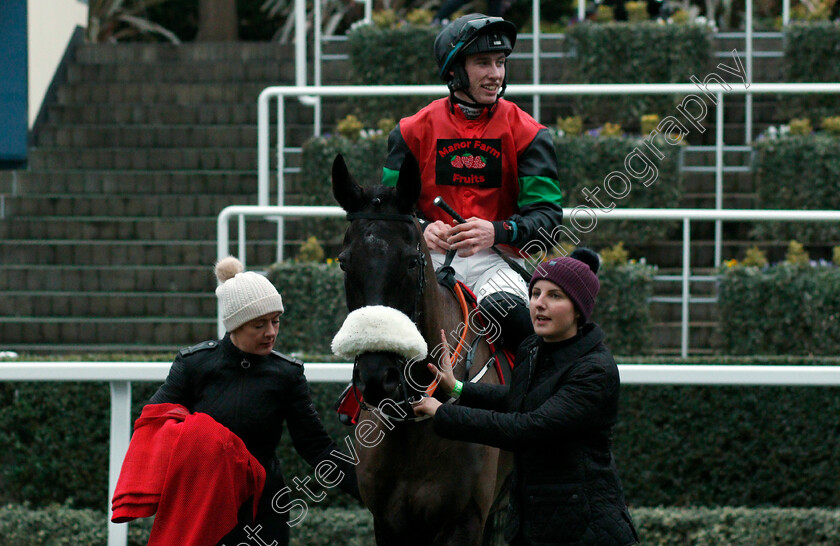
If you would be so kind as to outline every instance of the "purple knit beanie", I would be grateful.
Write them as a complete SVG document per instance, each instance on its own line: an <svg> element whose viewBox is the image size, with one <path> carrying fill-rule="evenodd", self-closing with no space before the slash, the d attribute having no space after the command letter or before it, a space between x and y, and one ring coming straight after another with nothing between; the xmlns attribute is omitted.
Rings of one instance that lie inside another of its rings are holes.
<svg viewBox="0 0 840 546"><path fill-rule="evenodd" d="M585 320L588 321L594 308L595 300L601 285L596 275L601 261L595 252L587 248L581 248L574 251L571 256L554 258L543 262L535 269L529 284L529 295L536 281L543 279L548 280L558 285L572 301Z"/></svg>

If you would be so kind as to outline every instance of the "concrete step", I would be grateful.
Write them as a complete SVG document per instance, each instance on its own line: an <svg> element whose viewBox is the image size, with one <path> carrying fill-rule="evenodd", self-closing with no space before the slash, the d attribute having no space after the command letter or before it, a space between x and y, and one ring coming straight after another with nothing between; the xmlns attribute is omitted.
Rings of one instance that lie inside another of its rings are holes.
<svg viewBox="0 0 840 546"><path fill-rule="evenodd" d="M53 217L90 216L97 217L143 217L168 218L189 216L208 217L216 217L223 208L232 205L256 205L256 195L252 193L245 195L230 194L212 195L201 193L194 195L162 195L154 193L129 195L91 194L55 194L9 197L5 199L5 212L8 219L17 219L28 216Z"/></svg>
<svg viewBox="0 0 840 546"><path fill-rule="evenodd" d="M139 241L152 242L179 240L202 240L215 241L217 232L216 217L153 217L101 216L79 217L51 216L23 216L13 218L0 222L0 239L37 240L83 240L87 242L119 240L129 242ZM251 222L246 224L248 242L263 239L271 239L276 232L269 222Z"/></svg>
<svg viewBox="0 0 840 546"><path fill-rule="evenodd" d="M78 150L61 147L36 147L29 150L29 168L34 171L45 170L66 170L85 169L108 170L165 170L176 171L191 170L254 171L258 166L256 148L200 148L141 148L131 149L110 147L104 148L91 148Z"/></svg>
<svg viewBox="0 0 840 546"><path fill-rule="evenodd" d="M183 265L204 266L216 262L217 254L215 236L211 239L197 240L105 240L85 241L52 239L42 240L14 239L0 239L0 263L7 265L26 265L30 264L49 265L98 266L129 265ZM271 241L249 241L246 246L247 263L266 265L276 261L276 239ZM230 252L238 254L237 245L233 244Z"/></svg>
<svg viewBox="0 0 840 546"><path fill-rule="evenodd" d="M246 42L190 42L177 45L156 43L83 44L77 48L74 59L76 64L92 64L119 65L131 63L146 64L164 62L187 63L224 63L235 62L247 64L278 64L286 58L294 58L294 46L290 44L283 44L272 42Z"/></svg>
<svg viewBox="0 0 840 546"><path fill-rule="evenodd" d="M38 129L37 145L43 147L85 148L104 147L128 148L181 147L248 147L257 148L257 124L223 125L176 125L142 124L123 125L111 124L82 124L68 125L46 124Z"/></svg>
<svg viewBox="0 0 840 546"><path fill-rule="evenodd" d="M107 103L49 104L47 118L52 124L126 124L130 123L175 125L246 124L257 124L257 99L243 103L173 104L168 103L148 104L111 102Z"/></svg>
<svg viewBox="0 0 840 546"><path fill-rule="evenodd" d="M64 194L107 195L156 195L167 194L184 195L221 194L252 196L256 204L257 186L257 173L255 164L251 169L235 170L183 170L179 171L163 170L110 170L92 169L78 170L0 171L0 180L6 180L5 185L9 186L8 195Z"/></svg>
<svg viewBox="0 0 840 546"><path fill-rule="evenodd" d="M212 293L217 283L210 261L207 265L151 265L147 264L129 265L46 265L42 264L0 265L0 292L27 291L83 292L87 291L114 292L132 291L147 292L155 291Z"/></svg>
<svg viewBox="0 0 840 546"><path fill-rule="evenodd" d="M265 82L227 83L169 83L151 82L132 84L91 82L72 84L63 84L58 87L56 97L58 104L83 104L87 103L108 104L130 103L137 104L153 104L166 103L179 105L204 104L257 103L258 96L265 88L277 83L272 81Z"/></svg>
<svg viewBox="0 0 840 546"><path fill-rule="evenodd" d="M186 61L136 62L121 64L72 64L67 67L67 83L83 83L92 81L114 83L146 83L151 81L171 83L205 83L215 84L221 82L237 83L248 82L273 82L272 85L294 85L294 56L277 58L274 62L258 63L239 63L227 61L206 62Z"/></svg>
<svg viewBox="0 0 840 546"><path fill-rule="evenodd" d="M94 345L102 347L120 347L128 350L149 347L187 346L203 340L216 338L216 317L192 317L175 315L125 318L103 317L89 317L85 318L70 316L38 317L0 316L0 347L15 350L36 347L51 351L57 350L52 342L71 345Z"/></svg>
<svg viewBox="0 0 840 546"><path fill-rule="evenodd" d="M0 306L0 316L12 316L36 318L61 317L105 317L127 319L153 316L192 317L203 318L216 316L216 297L212 290L204 293L164 292L95 292L17 291L3 294Z"/></svg>

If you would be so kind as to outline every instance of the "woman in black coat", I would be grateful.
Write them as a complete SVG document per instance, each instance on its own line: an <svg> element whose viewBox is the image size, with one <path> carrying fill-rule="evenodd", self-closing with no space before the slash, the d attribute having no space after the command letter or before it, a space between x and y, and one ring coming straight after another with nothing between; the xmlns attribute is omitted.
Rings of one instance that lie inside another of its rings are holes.
<svg viewBox="0 0 840 546"><path fill-rule="evenodd" d="M424 398L415 407L415 413L434 416L434 430L443 437L495 446L513 452L515 462L505 539L513 545L573 545L624 546L639 542L625 502L616 466L611 452L612 430L616 422L619 396L619 371L604 341L604 333L596 323L588 322L600 284L596 276L599 259L592 251L578 250L570 257L560 257L541 263L530 280L530 314L536 335L527 338L518 349L510 386L496 386L456 381L446 352L439 374L441 387L459 401L455 404L443 404L433 398Z"/></svg>
<svg viewBox="0 0 840 546"><path fill-rule="evenodd" d="M331 481L341 478L338 487L359 499L354 466L330 453L340 451L325 430L312 404L302 362L273 351L283 306L280 294L264 276L251 272L244 272L243 264L231 256L217 263L216 274L221 283L216 290L226 334L220 341L208 341L180 351L165 382L150 400L150 404L170 403L181 404L191 411L205 413L229 429L244 442L247 449L266 470L266 479L255 520L248 516L251 507L247 501L240 511L240 524L218 543L228 545L277 542L282 545L289 543L289 518L301 515L302 504L298 501L294 510L289 492L297 489L294 496L308 503L310 491L318 501L323 494L308 476L296 477L305 483L303 492L299 482L286 485L276 451L285 421L296 450L313 468L323 461L332 461L339 468L329 476ZM249 541L258 525L259 540Z"/></svg>

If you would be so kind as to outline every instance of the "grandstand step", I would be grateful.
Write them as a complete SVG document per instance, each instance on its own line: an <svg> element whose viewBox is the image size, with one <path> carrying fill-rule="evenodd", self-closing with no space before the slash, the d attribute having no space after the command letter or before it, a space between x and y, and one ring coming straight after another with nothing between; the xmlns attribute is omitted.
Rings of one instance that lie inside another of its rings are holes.
<svg viewBox="0 0 840 546"><path fill-rule="evenodd" d="M53 124L95 124L158 123L170 125L227 124L238 124L257 123L257 103L256 98L253 102L239 103L188 104L180 105L163 103L157 104L120 103L114 102L98 104L70 104L62 105L53 103L47 106L47 119Z"/></svg>
<svg viewBox="0 0 840 546"><path fill-rule="evenodd" d="M49 340L61 343L109 345L124 344L126 348L153 345L177 345L181 347L193 344L200 340L216 338L216 319L212 316L208 318L169 316L131 318L97 317L40 317L0 316L0 346L9 349L14 348L16 344L43 344Z"/></svg>
<svg viewBox="0 0 840 546"><path fill-rule="evenodd" d="M30 150L29 167L34 170L94 169L101 170L154 169L178 171L183 170L255 170L257 165L257 148L137 148L133 149L117 148L99 148L76 150L59 147L37 147Z"/></svg>
<svg viewBox="0 0 840 546"><path fill-rule="evenodd" d="M3 303L0 307L0 316L11 316L28 317L32 319L56 317L76 318L97 317L110 317L114 319L134 319L155 316L216 317L216 299L212 290L202 293L164 292L138 292L120 291L116 292L72 291L59 292L53 291L17 291L2 294Z"/></svg>
<svg viewBox="0 0 840 546"><path fill-rule="evenodd" d="M111 264L95 265L46 265L42 264L0 265L0 291L12 292L16 291L105 292L137 291L142 292L156 291L181 292L191 291L211 294L218 284L210 262L203 265L115 265Z"/></svg>
<svg viewBox="0 0 840 546"><path fill-rule="evenodd" d="M232 205L251 205L256 203L255 194L243 195L214 195L203 193L192 195L167 195L154 192L147 194L42 194L27 196L7 197L5 201L5 211L7 218L18 218L26 216L70 217L75 216L156 217L170 218L184 216L216 217L223 208Z"/></svg>
<svg viewBox="0 0 840 546"><path fill-rule="evenodd" d="M135 84L111 83L89 83L63 84L55 91L58 104L101 103L129 103L144 104L167 103L182 105L194 104L217 103L227 104L252 102L256 104L259 94L267 87L271 86L274 82L267 81L263 82L221 83L210 85L203 83L167 83L151 82Z"/></svg>
<svg viewBox="0 0 840 546"><path fill-rule="evenodd" d="M54 147L58 146L70 149L103 147L118 148L129 148L184 147L188 148L203 147L207 148L220 147L257 147L257 128L255 124L209 126L205 125L178 125L170 126L157 124L107 125L90 125L86 124L62 125L45 124L39 131L37 139L40 147Z"/></svg>
<svg viewBox="0 0 840 546"><path fill-rule="evenodd" d="M136 240L132 241L120 240L81 241L75 240L33 240L8 239L0 240L0 263L7 265L20 265L32 263L47 265L146 265L151 264L174 265L205 265L214 263L217 257L215 237L209 239L193 241L185 240L151 241ZM248 262L252 264L270 264L276 261L276 240L274 241L248 241L246 254ZM231 244L231 253L238 254L237 245Z"/></svg>
<svg viewBox="0 0 840 546"><path fill-rule="evenodd" d="M76 49L74 59L77 64L89 64L120 65L130 63L150 63L154 64L170 62L187 63L194 62L203 64L208 63L235 62L263 64L276 64L294 55L294 46L290 44L282 44L274 42L243 42L189 42L176 45L155 43L83 44Z"/></svg>
<svg viewBox="0 0 840 546"><path fill-rule="evenodd" d="M145 216L139 217L119 216L22 216L0 221L0 239L45 240L81 239L93 242L103 240L141 241L154 242L178 239L197 240L214 240L217 232L217 219L214 215L210 217L192 216L171 217ZM249 242L257 238L272 238L272 224L265 222L248 222L246 228Z"/></svg>
<svg viewBox="0 0 840 546"><path fill-rule="evenodd" d="M224 61L197 63L192 60L179 60L159 62L135 62L123 64L71 64L67 70L67 83L83 83L93 81L108 83L147 83L151 81L166 83L205 83L215 84L221 82L237 83L254 81L261 82L272 82L272 85L294 85L294 57L278 57L274 62L260 63L235 63Z"/></svg>
<svg viewBox="0 0 840 546"><path fill-rule="evenodd" d="M253 196L253 203L256 203L257 187L257 173L255 165L252 169L236 170L186 170L178 171L156 170L106 170L96 169L72 170L60 169L52 170L0 172L0 177L5 177L10 185L13 178L16 190L8 193L16 195L60 194L98 195L103 194L134 195L143 194L147 195L176 194L181 195L224 194Z"/></svg>

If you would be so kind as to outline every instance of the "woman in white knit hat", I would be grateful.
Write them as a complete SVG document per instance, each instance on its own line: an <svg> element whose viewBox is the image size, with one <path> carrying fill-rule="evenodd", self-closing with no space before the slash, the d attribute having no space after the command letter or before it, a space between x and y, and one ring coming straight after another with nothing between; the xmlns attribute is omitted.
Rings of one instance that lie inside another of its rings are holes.
<svg viewBox="0 0 840 546"><path fill-rule="evenodd" d="M289 543L289 518L299 516L309 493L306 483L310 477L297 478L291 488L286 486L276 451L285 421L296 450L313 468L324 461L335 470L324 480L358 498L355 470L346 454L343 459L331 453L340 451L325 430L312 404L302 362L274 351L283 305L280 294L268 279L256 272L247 272L237 259L228 256L216 265L216 275L220 282L216 290L226 334L220 341L211 340L180 351L165 382L150 400L150 404L172 403L184 405L189 411L206 413L242 439L247 449L265 468L266 479L255 520L248 516L250 506L243 505L238 525L218 543L234 544L249 543L259 525L259 538L267 544L277 541L280 545ZM296 500L291 499L289 494L292 487L297 488ZM300 481L307 494L301 494Z"/></svg>

